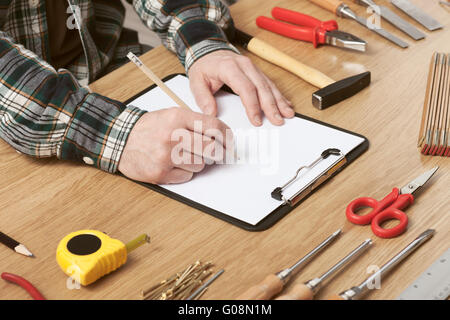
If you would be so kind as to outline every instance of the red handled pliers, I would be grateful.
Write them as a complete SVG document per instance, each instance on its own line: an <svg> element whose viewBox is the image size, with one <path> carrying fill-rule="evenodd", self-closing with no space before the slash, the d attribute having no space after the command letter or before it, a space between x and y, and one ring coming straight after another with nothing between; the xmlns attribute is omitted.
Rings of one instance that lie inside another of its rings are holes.
<svg viewBox="0 0 450 320"><path fill-rule="evenodd" d="M264 16L260 16L255 20L258 27L268 30L287 37L299 40L312 42L315 48L320 44L326 44L361 51L365 51L367 42L351 34L338 30L338 25L335 20L321 21L311 16L294 11L277 7L272 8L272 15L276 20Z"/></svg>
<svg viewBox="0 0 450 320"><path fill-rule="evenodd" d="M1 274L1 278L5 280L16 284L20 286L28 292L34 300L46 300L42 294L29 282L25 279L17 275L9 273L4 272Z"/></svg>

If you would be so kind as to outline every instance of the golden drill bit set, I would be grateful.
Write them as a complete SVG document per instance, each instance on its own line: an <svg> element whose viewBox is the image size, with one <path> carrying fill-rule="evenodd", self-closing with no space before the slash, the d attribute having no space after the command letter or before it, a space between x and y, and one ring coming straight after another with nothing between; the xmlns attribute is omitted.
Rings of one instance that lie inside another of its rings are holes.
<svg viewBox="0 0 450 320"><path fill-rule="evenodd" d="M224 272L221 270L207 281L205 281L212 273L213 264L210 262L203 263L197 260L194 264L191 264L181 272L177 273L155 285L147 289L141 291L141 297L145 300L191 300L200 298L208 288L208 285Z"/></svg>

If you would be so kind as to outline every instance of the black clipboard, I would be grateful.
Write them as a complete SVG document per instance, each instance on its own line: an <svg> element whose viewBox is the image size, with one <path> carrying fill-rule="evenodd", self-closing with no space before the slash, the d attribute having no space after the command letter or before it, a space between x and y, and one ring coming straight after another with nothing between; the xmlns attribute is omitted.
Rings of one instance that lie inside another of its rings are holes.
<svg viewBox="0 0 450 320"><path fill-rule="evenodd" d="M131 180L143 186L189 206L204 212L248 231L263 231L268 229L293 210L309 197L313 192L326 183L366 151L369 147L369 142L367 138L361 135L303 115L296 113L295 116L325 126L350 134L360 137L365 141L345 155L345 163L331 173L326 180L322 181L319 186L304 196L294 205L282 204L270 213L263 219L255 225L250 224L235 218L182 196L157 185ZM128 104L140 96L155 88L157 84L154 84L130 98L123 103ZM184 74L172 74L161 80L165 82L178 75L187 76ZM234 94L228 87L224 87L223 90Z"/></svg>

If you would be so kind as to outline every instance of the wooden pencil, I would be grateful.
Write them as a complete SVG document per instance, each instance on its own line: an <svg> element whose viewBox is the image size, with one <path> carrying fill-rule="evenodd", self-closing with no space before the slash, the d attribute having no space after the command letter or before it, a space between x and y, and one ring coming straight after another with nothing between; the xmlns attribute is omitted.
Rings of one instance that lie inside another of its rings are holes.
<svg viewBox="0 0 450 320"><path fill-rule="evenodd" d="M170 89L157 75L146 66L143 63L138 57L131 52L130 51L127 55L127 56L133 63L159 87L177 104L181 107L190 110L189 106Z"/></svg>
<svg viewBox="0 0 450 320"><path fill-rule="evenodd" d="M24 246L24 245L13 239L7 235L1 232L0 233L0 243L1 243L18 253L26 256L33 257L35 256Z"/></svg>

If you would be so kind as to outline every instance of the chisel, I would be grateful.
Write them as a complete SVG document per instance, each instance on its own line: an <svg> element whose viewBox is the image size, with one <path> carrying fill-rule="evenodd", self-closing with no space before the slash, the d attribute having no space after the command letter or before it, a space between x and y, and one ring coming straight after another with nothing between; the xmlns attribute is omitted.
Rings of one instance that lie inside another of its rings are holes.
<svg viewBox="0 0 450 320"><path fill-rule="evenodd" d="M407 257L419 247L433 236L436 231L432 229L428 229L420 235L400 252L380 268L379 270L369 277L357 287L353 287L341 293L336 297L332 297L329 299L336 300L355 300L360 298L368 292L377 279L381 281L382 277Z"/></svg>
<svg viewBox="0 0 450 320"><path fill-rule="evenodd" d="M429 30L432 31L439 29L443 27L440 23L428 15L423 12L423 11L407 0L391 0L391 3L399 9L401 10L421 24Z"/></svg>
<svg viewBox="0 0 450 320"><path fill-rule="evenodd" d="M353 0L353 2L363 6L372 8L372 10L400 30L415 40L419 40L425 38L425 34L420 31L412 25L400 17L385 6L377 5L374 1L370 0Z"/></svg>
<svg viewBox="0 0 450 320"><path fill-rule="evenodd" d="M324 281L334 275L349 263L354 260L358 257L373 244L371 239L367 239L360 245L326 272L321 276L319 278L315 278L303 284L296 285L287 293L276 298L276 300L311 300L315 294L319 291L322 286Z"/></svg>
<svg viewBox="0 0 450 320"><path fill-rule="evenodd" d="M338 17L349 18L354 20L365 27L399 46L406 49L409 45L405 42L399 38L393 35L380 27L381 28L372 28L368 26L367 20L362 17L358 16L344 3L340 0L308 0L319 6L337 15Z"/></svg>
<svg viewBox="0 0 450 320"><path fill-rule="evenodd" d="M321 251L336 239L340 234L342 230L337 230L320 244L297 262L291 267L283 270L275 274L270 274L259 284L250 288L236 299L238 300L268 300L280 292L281 292L285 284Z"/></svg>

